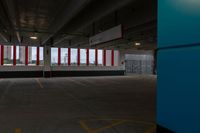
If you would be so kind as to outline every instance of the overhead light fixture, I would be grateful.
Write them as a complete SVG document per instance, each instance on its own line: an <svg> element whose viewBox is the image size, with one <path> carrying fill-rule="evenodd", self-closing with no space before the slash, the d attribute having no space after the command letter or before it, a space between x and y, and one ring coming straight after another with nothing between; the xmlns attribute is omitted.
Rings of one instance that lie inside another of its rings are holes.
<svg viewBox="0 0 200 133"><path fill-rule="evenodd" d="M136 41L135 46L140 46L142 44L138 42L137 43Z"/></svg>
<svg viewBox="0 0 200 133"><path fill-rule="evenodd" d="M35 36L31 36L30 39L37 40L35 39L39 39Z"/></svg>

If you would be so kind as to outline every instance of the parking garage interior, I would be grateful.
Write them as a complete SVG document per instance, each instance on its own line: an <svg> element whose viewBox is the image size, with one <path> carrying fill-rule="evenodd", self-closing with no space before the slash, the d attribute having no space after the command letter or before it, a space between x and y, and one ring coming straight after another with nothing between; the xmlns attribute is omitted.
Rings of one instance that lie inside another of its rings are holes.
<svg viewBox="0 0 200 133"><path fill-rule="evenodd" d="M197 62L195 69L185 62L195 63L191 59L199 59L198 49L199 35L198 28L199 17L196 12L200 3L195 1L189 2L186 0L183 2L168 0L76 0L0 0L0 132L5 133L125 133L171 133L175 132L180 133L188 133L192 129L197 130L196 124L182 122L191 119L185 112L185 100L184 96L193 97L189 102L193 102L194 106L187 104L186 105L191 108L186 110L192 114L194 109L198 111L195 107L199 104L195 102L198 98L191 92L197 92L192 88L189 92L187 88L189 82L198 87L197 80L192 81L182 74L181 68L191 68L194 72L199 65ZM191 58L183 58L185 53L190 53ZM181 95L178 92L182 87L184 91ZM192 76L190 72L183 71L188 75ZM173 67L175 63L178 67ZM171 76L172 71L174 75Z"/></svg>

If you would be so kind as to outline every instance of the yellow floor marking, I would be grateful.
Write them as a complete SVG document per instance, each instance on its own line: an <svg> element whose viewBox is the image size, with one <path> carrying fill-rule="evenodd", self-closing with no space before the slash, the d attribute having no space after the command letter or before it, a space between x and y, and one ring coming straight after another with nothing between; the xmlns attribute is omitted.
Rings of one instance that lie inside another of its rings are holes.
<svg viewBox="0 0 200 133"><path fill-rule="evenodd" d="M39 79L36 79L37 82L40 87L40 88L44 88Z"/></svg>
<svg viewBox="0 0 200 133"><path fill-rule="evenodd" d="M156 125L153 125L153 126L145 131L145 133L154 133L156 129Z"/></svg>
<svg viewBox="0 0 200 133"><path fill-rule="evenodd" d="M20 128L16 128L15 131L15 133L21 133L21 129Z"/></svg>
<svg viewBox="0 0 200 133"><path fill-rule="evenodd" d="M82 120L81 119L80 124L83 128L84 129L88 132L86 133L97 133L101 132L105 130L113 127L124 123L126 122L127 124L130 123L128 124L136 123L145 125L149 125L151 127L149 128L144 132L147 133L152 133L154 132L156 128L156 124L152 122L141 121L133 120L116 119L103 119L99 118L99 119ZM91 121L89 122L94 121L115 121L111 124L100 128L93 129L88 126L87 126L86 122L89 121L87 122Z"/></svg>
<svg viewBox="0 0 200 133"><path fill-rule="evenodd" d="M88 132L86 133L95 133L84 123L86 122L80 121L79 122L83 129L84 129Z"/></svg>
<svg viewBox="0 0 200 133"><path fill-rule="evenodd" d="M95 133L101 132L102 131L113 127L121 124L125 122L126 122L126 120L122 120L117 122L116 122L109 125L105 126L101 128L95 129L94 132Z"/></svg>

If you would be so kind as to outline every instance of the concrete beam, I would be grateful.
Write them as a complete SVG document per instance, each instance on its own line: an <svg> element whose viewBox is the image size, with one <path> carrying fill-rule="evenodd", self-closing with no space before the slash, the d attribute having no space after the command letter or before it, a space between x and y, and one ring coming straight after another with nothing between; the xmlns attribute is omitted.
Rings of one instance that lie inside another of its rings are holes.
<svg viewBox="0 0 200 133"><path fill-rule="evenodd" d="M68 2L63 12L61 12L59 16L55 18L52 24L51 24L49 29L48 32L51 33L50 35L45 38L44 39L42 43L43 44L44 44L58 32L64 26L75 16L87 5L93 0L72 0Z"/></svg>

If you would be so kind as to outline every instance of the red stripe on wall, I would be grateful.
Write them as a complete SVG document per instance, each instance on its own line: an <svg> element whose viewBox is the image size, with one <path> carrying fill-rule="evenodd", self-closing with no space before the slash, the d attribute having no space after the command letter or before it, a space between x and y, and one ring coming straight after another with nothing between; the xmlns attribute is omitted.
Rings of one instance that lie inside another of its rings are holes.
<svg viewBox="0 0 200 133"><path fill-rule="evenodd" d="M25 65L28 65L28 46L25 46Z"/></svg>
<svg viewBox="0 0 200 133"><path fill-rule="evenodd" d="M89 66L89 49L87 47L86 52L86 65Z"/></svg>
<svg viewBox="0 0 200 133"><path fill-rule="evenodd" d="M112 64L110 65L114 66L114 49L112 49L111 58L111 62Z"/></svg>
<svg viewBox="0 0 200 133"><path fill-rule="evenodd" d="M62 65L61 64L61 48L58 48L58 66Z"/></svg>
<svg viewBox="0 0 200 133"><path fill-rule="evenodd" d="M98 63L98 49L96 47L95 52L95 64L97 67Z"/></svg>
<svg viewBox="0 0 200 133"><path fill-rule="evenodd" d="M104 49L103 52L103 65L106 66L106 49Z"/></svg>
<svg viewBox="0 0 200 133"><path fill-rule="evenodd" d="M78 54L77 59L77 65L80 66L80 48L76 49L78 50L77 53Z"/></svg>
<svg viewBox="0 0 200 133"><path fill-rule="evenodd" d="M36 65L39 65L40 63L40 58L39 60L40 54L40 47L37 47L37 54L36 61Z"/></svg>
<svg viewBox="0 0 200 133"><path fill-rule="evenodd" d="M5 46L1 45L1 65L4 65L4 47Z"/></svg>
<svg viewBox="0 0 200 133"><path fill-rule="evenodd" d="M13 45L13 64L15 67L16 63L16 45Z"/></svg>
<svg viewBox="0 0 200 133"><path fill-rule="evenodd" d="M71 48L68 48L68 66L72 65L71 64Z"/></svg>

